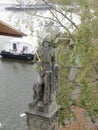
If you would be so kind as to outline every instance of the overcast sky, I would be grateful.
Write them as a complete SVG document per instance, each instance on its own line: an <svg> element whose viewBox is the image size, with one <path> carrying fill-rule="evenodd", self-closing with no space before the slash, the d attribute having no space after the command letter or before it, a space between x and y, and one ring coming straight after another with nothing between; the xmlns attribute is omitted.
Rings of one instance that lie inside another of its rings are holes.
<svg viewBox="0 0 98 130"><path fill-rule="evenodd" d="M17 1L15 0L0 0L0 3L15 3Z"/></svg>

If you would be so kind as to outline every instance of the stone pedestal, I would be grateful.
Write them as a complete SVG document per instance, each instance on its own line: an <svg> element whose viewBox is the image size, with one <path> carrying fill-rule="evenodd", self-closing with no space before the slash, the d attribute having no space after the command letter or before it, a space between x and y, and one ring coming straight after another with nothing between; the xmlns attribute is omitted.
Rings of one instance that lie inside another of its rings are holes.
<svg viewBox="0 0 98 130"><path fill-rule="evenodd" d="M56 124L57 116L57 112L59 108L59 106L58 106L51 112L48 113L36 111L31 110L33 111L26 112L27 118L27 120L28 130L57 130Z"/></svg>

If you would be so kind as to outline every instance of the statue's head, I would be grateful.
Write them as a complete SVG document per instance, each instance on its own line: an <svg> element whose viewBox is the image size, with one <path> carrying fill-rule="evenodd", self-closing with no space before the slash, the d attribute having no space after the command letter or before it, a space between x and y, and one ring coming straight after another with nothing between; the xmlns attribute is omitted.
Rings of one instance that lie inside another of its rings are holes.
<svg viewBox="0 0 98 130"><path fill-rule="evenodd" d="M42 42L42 46L46 47L50 47L51 43L51 40L48 38L44 38Z"/></svg>

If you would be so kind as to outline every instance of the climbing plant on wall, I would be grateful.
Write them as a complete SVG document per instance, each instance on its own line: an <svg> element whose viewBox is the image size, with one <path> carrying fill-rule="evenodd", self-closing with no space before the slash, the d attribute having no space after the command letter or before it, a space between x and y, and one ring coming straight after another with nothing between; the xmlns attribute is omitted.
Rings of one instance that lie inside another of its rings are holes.
<svg viewBox="0 0 98 130"><path fill-rule="evenodd" d="M98 17L97 8L95 2L97 1L87 1L83 0L81 1L77 1L80 7L80 11L78 12L81 18L81 23L78 29L74 33L74 39L73 41L68 43L68 41L64 40L59 41L58 48L57 58L59 66L60 66L59 73L59 89L58 98L59 102L61 105L60 116L59 120L64 126L64 120L65 118L72 119L72 113L71 109L70 109L72 105L77 105L77 106L85 108L87 111L87 115L92 118L90 119L94 122L98 116L98 41L97 37L98 31L97 29L98 25Z"/></svg>

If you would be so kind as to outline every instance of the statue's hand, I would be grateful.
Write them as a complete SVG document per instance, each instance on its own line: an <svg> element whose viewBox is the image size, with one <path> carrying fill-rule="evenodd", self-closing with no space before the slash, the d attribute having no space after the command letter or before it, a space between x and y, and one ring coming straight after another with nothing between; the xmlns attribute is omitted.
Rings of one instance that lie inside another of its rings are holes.
<svg viewBox="0 0 98 130"><path fill-rule="evenodd" d="M42 66L42 62L38 62L36 63L40 66Z"/></svg>

